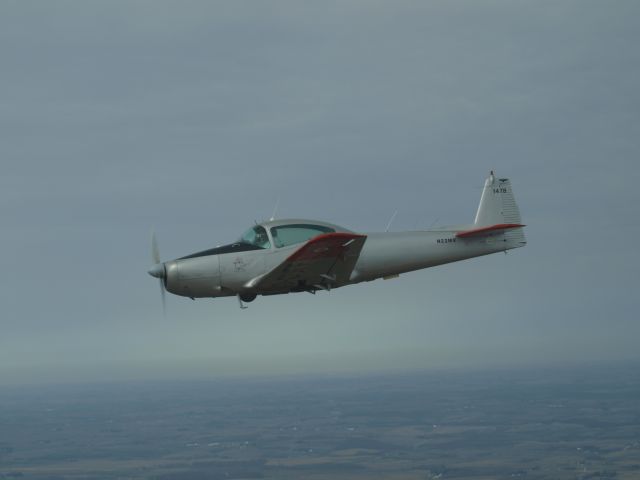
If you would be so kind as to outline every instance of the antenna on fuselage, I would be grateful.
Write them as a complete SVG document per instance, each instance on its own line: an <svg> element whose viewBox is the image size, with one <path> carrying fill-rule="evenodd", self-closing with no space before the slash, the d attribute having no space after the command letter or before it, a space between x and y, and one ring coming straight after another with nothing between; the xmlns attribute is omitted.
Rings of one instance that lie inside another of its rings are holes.
<svg viewBox="0 0 640 480"><path fill-rule="evenodd" d="M398 212L397 210L396 210L391 217L386 227L385 232L388 232Z"/></svg>
<svg viewBox="0 0 640 480"><path fill-rule="evenodd" d="M435 226L438 222L439 221L439 217L435 219L427 228L427 230L429 230Z"/></svg>
<svg viewBox="0 0 640 480"><path fill-rule="evenodd" d="M274 207L273 212L269 220L270 221L276 220L275 219L279 206L280 200L279 196L276 201L276 203Z"/></svg>

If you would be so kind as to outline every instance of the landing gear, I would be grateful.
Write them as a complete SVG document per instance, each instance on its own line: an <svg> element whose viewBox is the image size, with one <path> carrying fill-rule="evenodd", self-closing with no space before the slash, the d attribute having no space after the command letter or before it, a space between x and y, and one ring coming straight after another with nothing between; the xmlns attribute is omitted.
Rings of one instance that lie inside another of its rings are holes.
<svg viewBox="0 0 640 480"><path fill-rule="evenodd" d="M258 294L252 293L241 293L243 294L239 294L239 298L244 302L247 303L249 303L256 299L257 295Z"/></svg>
<svg viewBox="0 0 640 480"><path fill-rule="evenodd" d="M254 293L241 293L243 294L238 294L237 296L240 306L241 309L245 309L249 307L245 306L243 302L248 303L252 302L256 297L257 295Z"/></svg>

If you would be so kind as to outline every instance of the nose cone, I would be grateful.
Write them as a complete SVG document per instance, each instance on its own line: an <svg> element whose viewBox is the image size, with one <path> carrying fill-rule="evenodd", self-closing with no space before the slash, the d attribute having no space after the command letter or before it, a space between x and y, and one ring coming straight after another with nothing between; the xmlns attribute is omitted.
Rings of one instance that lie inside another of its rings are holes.
<svg viewBox="0 0 640 480"><path fill-rule="evenodd" d="M150 275L156 278L164 278L165 276L165 268L163 263L158 263L151 267L152 268L148 271L149 275Z"/></svg>

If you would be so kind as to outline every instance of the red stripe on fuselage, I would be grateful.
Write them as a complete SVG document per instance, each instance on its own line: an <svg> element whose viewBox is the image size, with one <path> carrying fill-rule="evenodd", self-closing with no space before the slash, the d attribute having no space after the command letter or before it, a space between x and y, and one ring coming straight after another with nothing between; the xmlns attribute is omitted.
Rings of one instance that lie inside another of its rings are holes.
<svg viewBox="0 0 640 480"><path fill-rule="evenodd" d="M505 230L509 229L525 227L525 225L519 224L497 224L495 225L489 226L460 232L456 233L456 237L461 238L469 237L483 234L489 232L501 230Z"/></svg>

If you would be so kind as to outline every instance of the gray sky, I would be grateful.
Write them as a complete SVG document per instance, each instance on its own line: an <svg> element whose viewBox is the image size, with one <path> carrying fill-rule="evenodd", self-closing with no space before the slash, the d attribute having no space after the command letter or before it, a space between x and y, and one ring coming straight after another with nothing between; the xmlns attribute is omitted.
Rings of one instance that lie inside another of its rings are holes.
<svg viewBox="0 0 640 480"><path fill-rule="evenodd" d="M0 5L0 189L2 265L0 336L0 382L276 372L335 371L639 359L638 285L640 89L640 2L502 1L379 2L368 0L324 2L3 1ZM321 218L359 231L382 231L396 208L395 230L472 221L485 175L491 168L512 179L530 245L506 255L495 255L320 294L260 298L243 312L234 299L192 301L169 295L167 319L162 317L157 281L148 276L150 229L157 229L163 260L234 240L252 221L267 218L280 197L279 217Z"/></svg>

